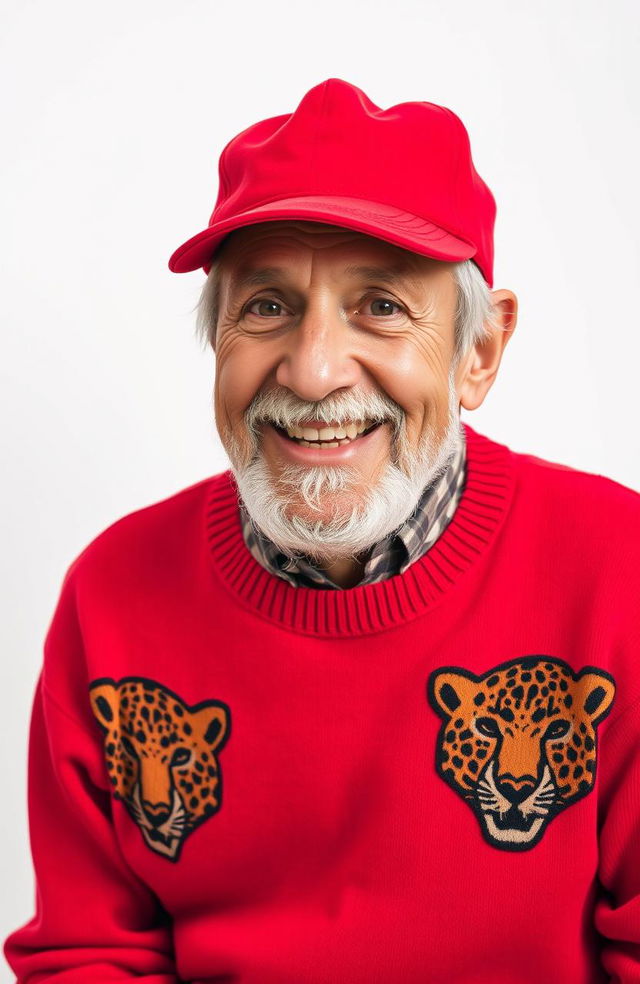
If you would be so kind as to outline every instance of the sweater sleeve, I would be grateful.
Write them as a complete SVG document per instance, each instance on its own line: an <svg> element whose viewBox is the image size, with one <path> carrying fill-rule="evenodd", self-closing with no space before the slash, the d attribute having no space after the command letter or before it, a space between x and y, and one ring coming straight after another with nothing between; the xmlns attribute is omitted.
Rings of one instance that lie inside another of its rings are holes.
<svg viewBox="0 0 640 984"><path fill-rule="evenodd" d="M30 720L28 767L28 799L29 833L35 880L35 915L6 938L3 949L7 961L17 978L16 984L87 984L108 984L135 979L143 984L173 984L177 981L170 921L153 892L132 872L120 850L111 816L111 797L98 734L82 716L82 709L73 707L48 687L47 676L69 680L69 692L86 693L84 678L70 660L71 653L77 653L78 632L71 608L67 581L45 643L45 662L36 684Z"/></svg>
<svg viewBox="0 0 640 984"><path fill-rule="evenodd" d="M614 721L603 737L601 748L599 810L599 880L601 893L596 902L594 917L595 927L602 936L601 962L612 984L640 984L640 701L636 701Z"/></svg>

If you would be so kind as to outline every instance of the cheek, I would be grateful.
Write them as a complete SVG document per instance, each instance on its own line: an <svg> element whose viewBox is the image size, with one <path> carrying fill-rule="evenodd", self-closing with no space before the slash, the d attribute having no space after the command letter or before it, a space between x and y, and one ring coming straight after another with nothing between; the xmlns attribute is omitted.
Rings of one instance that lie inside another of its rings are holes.
<svg viewBox="0 0 640 984"><path fill-rule="evenodd" d="M396 339L375 359L369 359L369 366L389 396L405 409L419 413L421 409L448 399L448 368L441 347L432 339L408 337L402 340Z"/></svg>
<svg viewBox="0 0 640 984"><path fill-rule="evenodd" d="M230 428L235 432L244 426L243 415L260 387L262 381L256 370L256 360L238 353L217 363L214 388L214 401L216 421L219 431Z"/></svg>
<svg viewBox="0 0 640 984"><path fill-rule="evenodd" d="M405 416L405 424L407 435L410 441L417 442L428 428L439 433L446 427L448 420L448 379L437 376L423 362L419 364L414 360L395 358L382 367L377 377L378 383L387 395L399 405Z"/></svg>

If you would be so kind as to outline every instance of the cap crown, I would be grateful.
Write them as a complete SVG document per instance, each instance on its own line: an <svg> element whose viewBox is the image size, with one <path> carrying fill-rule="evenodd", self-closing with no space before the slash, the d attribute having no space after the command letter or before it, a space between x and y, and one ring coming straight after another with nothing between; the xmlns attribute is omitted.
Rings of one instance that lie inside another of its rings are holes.
<svg viewBox="0 0 640 984"><path fill-rule="evenodd" d="M473 165L467 131L459 118L447 108L428 102L404 102L384 110L374 104L361 89L339 78L331 78L309 89L294 112L259 121L236 135L225 146L219 158L219 184L216 203L207 227L177 248L168 262L171 270L184 273L201 265L208 274L216 251L227 235L240 227L268 221L302 219L346 227L389 242L407 250L451 262L472 258L491 287L493 274L493 228L497 209L493 196Z"/></svg>
<svg viewBox="0 0 640 984"><path fill-rule="evenodd" d="M209 225L272 201L303 196L337 196L361 199L395 207L438 225L477 248L476 260L490 282L493 262L493 228L497 209L493 195L474 167L468 134L461 120L450 109L428 102L404 102L383 111L359 88L338 78L331 78L309 89L294 112L263 120L238 133L225 147L219 159L219 192Z"/></svg>

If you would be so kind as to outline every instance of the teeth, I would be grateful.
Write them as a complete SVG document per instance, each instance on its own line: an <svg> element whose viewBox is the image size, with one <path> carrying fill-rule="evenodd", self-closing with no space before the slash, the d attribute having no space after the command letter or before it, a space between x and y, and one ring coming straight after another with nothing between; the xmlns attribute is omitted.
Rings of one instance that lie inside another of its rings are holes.
<svg viewBox="0 0 640 984"><path fill-rule="evenodd" d="M308 427L302 428L298 426L287 428L287 433L291 438L301 439L305 446L310 442L324 442L333 447L336 440L342 443L346 439L354 439L371 425L371 421L364 420L337 427L325 426L319 429Z"/></svg>
<svg viewBox="0 0 640 984"><path fill-rule="evenodd" d="M372 425L373 421L369 420L362 420L337 427L327 426L316 428L295 426L291 428L286 428L286 432L290 438L295 439L299 445L304 447L327 448L342 446L349 443L360 435Z"/></svg>
<svg viewBox="0 0 640 984"><path fill-rule="evenodd" d="M318 432L318 438L322 441L329 441L338 436L337 430L331 427L323 427Z"/></svg>
<svg viewBox="0 0 640 984"><path fill-rule="evenodd" d="M315 447L326 448L337 447L350 442L346 439L342 441L328 442L317 443L319 442L311 442L303 440L299 440L299 445L306 447Z"/></svg>

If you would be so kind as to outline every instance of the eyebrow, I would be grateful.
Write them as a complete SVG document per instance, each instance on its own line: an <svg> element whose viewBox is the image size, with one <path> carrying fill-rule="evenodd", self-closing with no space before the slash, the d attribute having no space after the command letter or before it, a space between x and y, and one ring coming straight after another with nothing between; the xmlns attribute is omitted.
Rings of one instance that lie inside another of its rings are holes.
<svg viewBox="0 0 640 984"><path fill-rule="evenodd" d="M380 281L394 286L402 281L416 289L418 282L410 265L404 262L400 262L393 265L380 266L364 265L350 265L345 268L345 274L350 277ZM238 289L247 287L264 285L279 279L286 279L289 273L287 268L272 266L260 268L242 267L232 276L233 288Z"/></svg>

